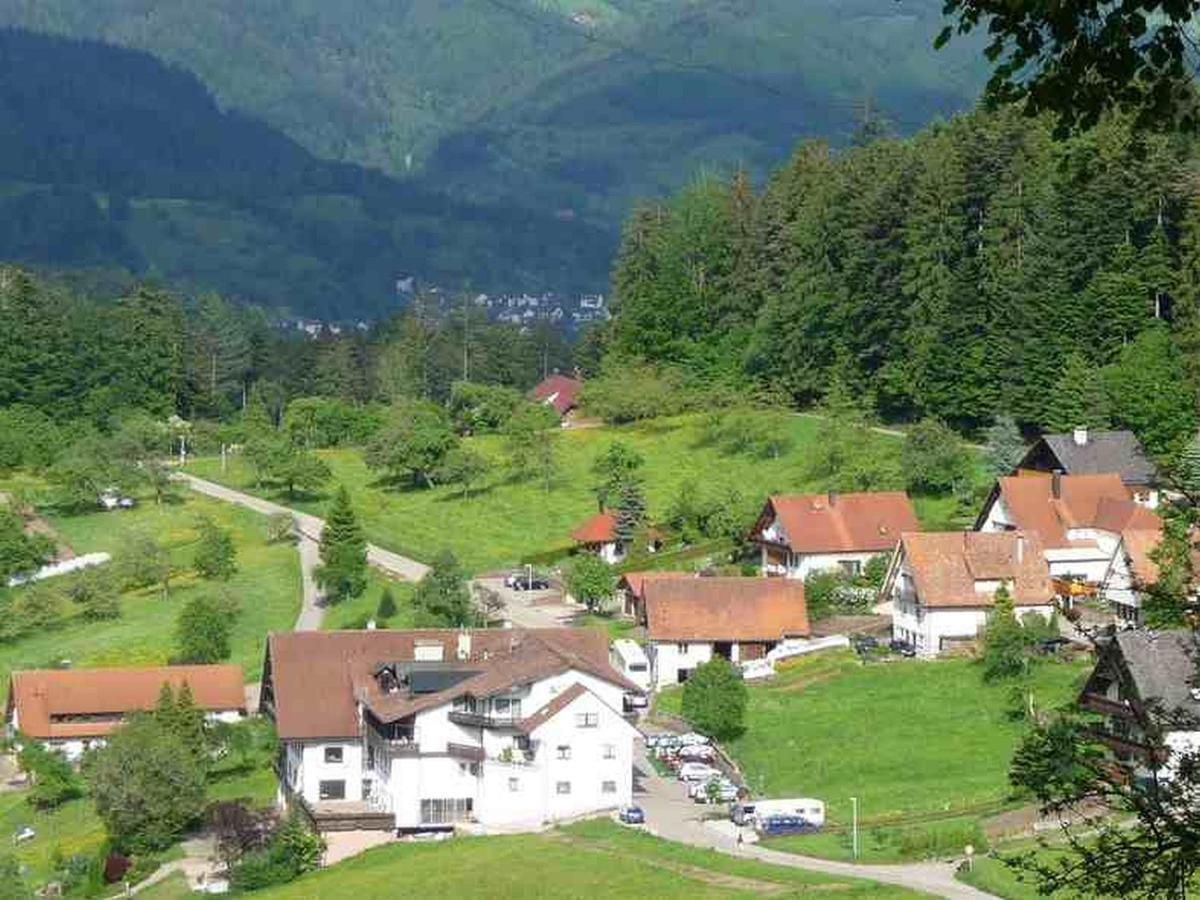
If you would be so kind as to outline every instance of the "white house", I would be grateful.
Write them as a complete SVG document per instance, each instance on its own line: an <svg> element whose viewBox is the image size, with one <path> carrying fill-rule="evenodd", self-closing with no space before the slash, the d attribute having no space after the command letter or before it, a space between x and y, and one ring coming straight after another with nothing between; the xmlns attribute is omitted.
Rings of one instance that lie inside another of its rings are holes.
<svg viewBox="0 0 1200 900"><path fill-rule="evenodd" d="M811 571L839 569L855 577L874 556L892 553L901 533L920 531L920 526L908 496L901 492L840 493L832 491L824 494L770 496L749 537L760 545L763 575L804 579Z"/></svg>
<svg viewBox="0 0 1200 900"><path fill-rule="evenodd" d="M237 665L197 665L142 668L112 668L14 671L11 675L6 712L6 725L9 736L19 734L41 741L76 762L86 750L100 745L135 712L154 710L164 684L177 692L186 684L196 705L211 720L234 721L247 715L243 670Z"/></svg>
<svg viewBox="0 0 1200 900"><path fill-rule="evenodd" d="M572 539L588 551L594 553L607 563L614 565L621 563L627 557L629 550L628 542L619 536L616 514L611 511L603 511L592 516L574 530L571 535ZM660 548L663 536L658 530L650 528L645 535L647 552L653 553Z"/></svg>
<svg viewBox="0 0 1200 900"><path fill-rule="evenodd" d="M1054 595L1047 566L1037 537L1020 532L943 532L903 534L883 584L881 598L892 603L893 637L912 644L920 656L934 656L954 646L975 640L992 610L995 594L1003 584L1011 594L1018 619L1033 612L1048 618L1054 610Z"/></svg>
<svg viewBox="0 0 1200 900"><path fill-rule="evenodd" d="M1102 584L1101 593L1115 615L1120 621L1136 625L1141 625L1143 598L1145 587L1152 584L1158 579L1158 567L1150 555L1161 539L1161 530L1126 530L1122 535L1110 563Z"/></svg>
<svg viewBox="0 0 1200 900"><path fill-rule="evenodd" d="M651 680L655 689L684 682L695 668L719 655L736 664L764 658L775 646L787 638L806 637L810 634L803 583L794 580L726 577L700 577L686 573L654 573L654 577L627 576L622 583L638 592L632 603L647 632Z"/></svg>
<svg viewBox="0 0 1200 900"><path fill-rule="evenodd" d="M512 630L303 632L271 634L264 666L262 708L276 723L282 749L281 802L303 804L321 829L371 828L407 832L450 828L467 822L486 830L531 828L549 822L631 803L634 729L620 713L625 693L639 690L609 665L607 636L601 631L581 629Z"/></svg>
<svg viewBox="0 0 1200 900"><path fill-rule="evenodd" d="M1162 523L1154 512L1132 500L1128 489L1116 473L1077 475L1026 473L998 479L976 523L976 530L986 532L1021 530L1039 538L1052 577L1097 586L1103 583L1122 535L1126 531L1158 531Z"/></svg>

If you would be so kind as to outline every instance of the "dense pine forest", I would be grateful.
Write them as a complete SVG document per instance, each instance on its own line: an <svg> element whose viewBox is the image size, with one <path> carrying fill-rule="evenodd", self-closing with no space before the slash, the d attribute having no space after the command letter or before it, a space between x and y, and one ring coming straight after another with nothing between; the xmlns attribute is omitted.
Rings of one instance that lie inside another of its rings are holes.
<svg viewBox="0 0 1200 900"><path fill-rule="evenodd" d="M672 367L699 379L751 379L776 387L800 405L819 401L837 380L882 418L893 421L935 416L970 431L1009 415L1028 428L1110 424L1135 428L1155 453L1168 454L1195 428L1200 338L1200 202L1194 176L1200 153L1192 139L1137 134L1117 120L1063 141L1053 140L1049 124L1004 111L966 115L928 128L909 140L863 136L856 147L840 153L819 142L804 142L759 192L744 178L700 180L665 202L642 204L628 220L614 274L616 312L609 351Z"/></svg>

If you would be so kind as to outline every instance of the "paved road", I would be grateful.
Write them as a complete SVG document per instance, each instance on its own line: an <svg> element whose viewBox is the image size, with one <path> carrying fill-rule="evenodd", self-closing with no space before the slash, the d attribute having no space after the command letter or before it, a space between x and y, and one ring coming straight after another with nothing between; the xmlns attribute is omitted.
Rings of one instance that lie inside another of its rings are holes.
<svg viewBox="0 0 1200 900"><path fill-rule="evenodd" d="M719 829L703 823L699 817L707 808L688 799L681 784L675 780L659 776L646 758L643 744L638 740L635 761L634 801L645 809L649 831L669 840L713 849L736 856L752 857L764 862L840 876L860 878L901 886L909 889L955 900L984 900L993 896L954 879L955 864L934 862L895 865L870 865L846 863L772 850L749 844L737 845L735 828Z"/></svg>
<svg viewBox="0 0 1200 900"><path fill-rule="evenodd" d="M322 598L314 576L319 560L319 541L324 525L323 519L184 473L177 473L176 477L188 483L192 489L216 499L238 504L265 515L289 514L293 517L299 534L298 549L301 564L302 584L302 607L295 625L296 631L319 630L324 612ZM428 569L420 563L374 545L368 544L368 563L384 571L405 580L419 580Z"/></svg>

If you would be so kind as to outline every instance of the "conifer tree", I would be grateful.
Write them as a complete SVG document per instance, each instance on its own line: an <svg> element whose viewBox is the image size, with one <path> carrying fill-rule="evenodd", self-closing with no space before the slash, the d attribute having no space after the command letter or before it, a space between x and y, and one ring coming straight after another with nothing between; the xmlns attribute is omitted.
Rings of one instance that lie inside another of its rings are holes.
<svg viewBox="0 0 1200 900"><path fill-rule="evenodd" d="M343 484L337 491L326 519L320 542L320 552L321 564L316 571L316 579L330 601L336 602L361 595L366 586L367 549L365 537L352 506L348 492Z"/></svg>
<svg viewBox="0 0 1200 900"><path fill-rule="evenodd" d="M1066 432L1078 427L1101 429L1109 426L1108 400L1099 369L1090 363L1082 353L1077 352L1070 355L1048 402L1044 423L1047 429L1053 432Z"/></svg>

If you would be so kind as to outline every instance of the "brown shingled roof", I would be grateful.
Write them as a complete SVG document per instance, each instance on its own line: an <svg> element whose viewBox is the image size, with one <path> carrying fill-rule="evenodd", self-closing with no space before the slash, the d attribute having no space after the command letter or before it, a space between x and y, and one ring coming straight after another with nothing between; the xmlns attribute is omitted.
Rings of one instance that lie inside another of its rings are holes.
<svg viewBox="0 0 1200 900"><path fill-rule="evenodd" d="M554 374L547 377L532 389L531 395L535 400L544 402L552 406L560 415L564 415L578 405L578 398L584 384L579 380L559 374Z"/></svg>
<svg viewBox="0 0 1200 900"><path fill-rule="evenodd" d="M1060 495L1056 498L1053 494L1054 476L1035 473L999 478L993 493L993 501L999 496L1017 528L1036 534L1046 548L1061 548L1073 546L1066 533L1071 528L1095 528L1116 533L1129 529L1154 530L1162 526L1157 514L1134 502L1118 474L1060 475Z"/></svg>
<svg viewBox="0 0 1200 900"><path fill-rule="evenodd" d="M893 549L901 533L920 530L920 526L909 498L904 492L866 492L799 495L776 495L769 498L752 534L753 538L762 540L761 533L773 520L778 522L785 536L785 544L791 551L799 553L846 552L883 552Z"/></svg>
<svg viewBox="0 0 1200 900"><path fill-rule="evenodd" d="M788 636L807 636L810 632L802 581L787 579L720 577L700 577L682 575L643 580L642 590L645 601L648 636L655 641L776 641Z"/></svg>
<svg viewBox="0 0 1200 900"><path fill-rule="evenodd" d="M1047 605L1053 600L1053 590L1042 548L1035 534L1012 532L962 532L908 533L901 537L901 548L921 604L928 607L991 607L994 599L994 590L976 591L976 582L1005 581L1016 606Z"/></svg>
<svg viewBox="0 0 1200 900"><path fill-rule="evenodd" d="M637 692L638 688L615 671L609 662L607 634L601 629L470 629L470 654L464 661L457 658L460 630L299 632L275 633L269 636L267 665L271 704L279 735L284 738L350 737L358 733L356 698L382 721L394 721L467 695L485 697L518 684L576 669ZM416 644L441 643L444 662L473 672L470 676L442 692L414 695L404 692L384 694L373 675L380 666L414 661Z"/></svg>
<svg viewBox="0 0 1200 900"><path fill-rule="evenodd" d="M86 738L108 735L123 723L119 720L54 722L54 717L111 715L124 717L135 712L153 710L165 682L177 690L186 682L198 707L207 711L246 710L243 671L238 665L196 665L146 668L113 668L15 671L11 674L8 705L10 712L15 708L20 729L24 734L41 739Z"/></svg>

